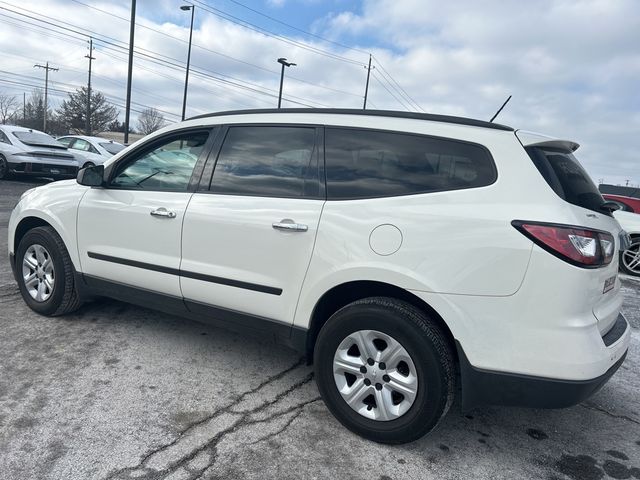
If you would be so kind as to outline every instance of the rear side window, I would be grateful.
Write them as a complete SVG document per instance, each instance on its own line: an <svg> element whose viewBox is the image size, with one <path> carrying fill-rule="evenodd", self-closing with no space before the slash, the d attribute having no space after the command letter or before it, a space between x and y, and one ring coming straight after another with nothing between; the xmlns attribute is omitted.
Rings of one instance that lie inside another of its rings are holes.
<svg viewBox="0 0 640 480"><path fill-rule="evenodd" d="M326 128L325 141L327 193L329 199L345 199L395 196L479 187L493 183L497 176L493 161L488 151L483 146L452 140L416 135L358 129Z"/></svg>
<svg viewBox="0 0 640 480"><path fill-rule="evenodd" d="M552 189L563 199L572 204L601 213L606 213L599 209L605 201L595 184L573 154L567 150L544 147L527 147L526 150L535 165Z"/></svg>
<svg viewBox="0 0 640 480"><path fill-rule="evenodd" d="M315 140L315 127L239 126L229 128L216 163L210 190L215 193L254 196L281 197L301 197L318 195L318 167L317 154L314 150Z"/></svg>

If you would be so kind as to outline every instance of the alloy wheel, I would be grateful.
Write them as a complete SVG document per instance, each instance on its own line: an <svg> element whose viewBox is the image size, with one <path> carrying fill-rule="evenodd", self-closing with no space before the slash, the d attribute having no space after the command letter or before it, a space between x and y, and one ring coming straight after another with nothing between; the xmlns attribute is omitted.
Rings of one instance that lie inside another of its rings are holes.
<svg viewBox="0 0 640 480"><path fill-rule="evenodd" d="M640 275L640 239L634 239L630 247L622 253L622 260L626 269L630 272L635 275Z"/></svg>

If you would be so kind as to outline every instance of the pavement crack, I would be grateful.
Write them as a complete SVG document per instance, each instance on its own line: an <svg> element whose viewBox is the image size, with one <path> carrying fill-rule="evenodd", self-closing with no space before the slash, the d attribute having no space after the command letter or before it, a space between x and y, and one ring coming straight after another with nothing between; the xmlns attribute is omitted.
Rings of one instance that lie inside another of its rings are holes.
<svg viewBox="0 0 640 480"><path fill-rule="evenodd" d="M174 446L192 430L226 413L241 415L241 417L229 427L221 431L202 447L195 450L178 461L171 464L156 474L167 473L175 470L194 458L201 452L216 445L218 439L236 429L238 425L249 416L272 405L291 392L309 382L313 378L312 374L307 375L303 380L298 382L285 391L280 393L272 400L245 412L233 412L232 409L250 395L255 393L269 384L278 380L305 363L305 358L301 357L292 365L286 369L268 378L255 387L244 392L231 402L222 408L203 418L190 424L178 433L172 441L153 448L145 454L135 466L118 469L110 473L104 478L108 480L114 479L141 469L146 469L146 465L152 457ZM215 462L215 451L213 455Z"/></svg>
<svg viewBox="0 0 640 480"><path fill-rule="evenodd" d="M625 415L615 414L598 405L590 403L583 403L579 405L583 407L583 408L600 412L604 414L613 418L616 418L628 421L638 425L640 425L640 421Z"/></svg>
<svg viewBox="0 0 640 480"><path fill-rule="evenodd" d="M220 432L210 443L204 446L196 452L193 458L199 453L209 448L213 451L210 462L197 473L195 477L191 477L190 480L196 480L201 479L208 469L216 465L218 444L223 440L225 436L236 431L241 428L262 423L266 423L294 412L294 415L278 430L248 444L247 445L251 446L278 436L288 429L295 420L301 415L304 408L313 403L317 402L322 399L319 396L312 399L292 406L284 410L279 411L262 419L250 420L246 418L262 410L266 407L253 410L247 413L233 425L224 431ZM169 471L175 470L191 459L185 458L175 468Z"/></svg>
<svg viewBox="0 0 640 480"><path fill-rule="evenodd" d="M238 420L234 422L227 428L219 432L211 439L206 443L167 467L163 471L163 473L169 473L174 471L195 458L200 453L207 450L213 450L212 454L213 460L202 471L206 470L215 464L217 446L225 436L236 431L241 428L258 423L265 423L267 419L279 416L283 412L278 412L266 419L258 420L250 420L250 416L265 410L276 403L283 398L308 383L314 378L312 372L303 379L297 382L287 389L275 396L273 400L264 403L252 409L241 412L228 412L235 413L242 416ZM309 402L305 402L289 408L293 410L297 408L302 408Z"/></svg>

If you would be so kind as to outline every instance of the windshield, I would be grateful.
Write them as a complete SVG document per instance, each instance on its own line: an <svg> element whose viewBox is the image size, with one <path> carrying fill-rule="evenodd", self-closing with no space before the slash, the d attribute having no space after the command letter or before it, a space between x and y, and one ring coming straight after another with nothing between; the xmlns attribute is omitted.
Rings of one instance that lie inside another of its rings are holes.
<svg viewBox="0 0 640 480"><path fill-rule="evenodd" d="M595 184L576 158L571 152L560 149L544 147L530 147L526 149L533 162L552 189L562 198L572 204L602 213L601 206L605 201Z"/></svg>
<svg viewBox="0 0 640 480"><path fill-rule="evenodd" d="M100 146L106 150L108 152L113 155L122 151L125 147L124 145L114 142L103 142L105 143L100 143Z"/></svg>
<svg viewBox="0 0 640 480"><path fill-rule="evenodd" d="M52 137L46 134L41 132L31 131L15 131L11 133L23 143L28 145L39 146L44 146L58 148L67 148Z"/></svg>

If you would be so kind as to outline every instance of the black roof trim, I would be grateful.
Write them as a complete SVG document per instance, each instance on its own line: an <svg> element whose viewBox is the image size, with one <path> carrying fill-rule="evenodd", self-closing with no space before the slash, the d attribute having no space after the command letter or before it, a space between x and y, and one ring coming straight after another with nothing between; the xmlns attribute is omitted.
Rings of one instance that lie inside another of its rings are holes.
<svg viewBox="0 0 640 480"><path fill-rule="evenodd" d="M511 127L486 121L455 116L420 113L402 111L382 110L343 109L337 108L284 108L282 109L252 109L217 112L195 116L188 119L190 120L222 116L248 114L280 113L331 114L356 115L392 117L414 119L456 124L486 128L507 131L515 131Z"/></svg>

